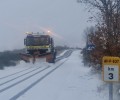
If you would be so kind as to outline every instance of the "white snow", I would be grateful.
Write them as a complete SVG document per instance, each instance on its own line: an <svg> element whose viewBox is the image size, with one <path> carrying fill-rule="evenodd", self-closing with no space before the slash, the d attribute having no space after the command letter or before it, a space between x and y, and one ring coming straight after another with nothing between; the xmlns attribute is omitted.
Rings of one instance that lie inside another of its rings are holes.
<svg viewBox="0 0 120 100"><path fill-rule="evenodd" d="M50 69L46 70L46 72L45 72L25 81L26 82L21 83L17 86L13 87L15 89L10 89L2 93L0 93L0 98L3 98L0 100L8 100L11 98L23 89L25 88L25 86L29 85L35 81L37 79L38 79L50 70L51 70L57 66L61 63L65 61L65 63L49 75L44 79L30 89L20 97L16 100L108 100L108 87L105 86L107 86L102 80L100 75L99 74L95 74L91 72L91 68L89 67L85 67L82 62L82 58L80 54L80 51L74 51L70 57L62 60L58 62L55 64L42 63L42 64L37 62L36 64L27 64L23 62L21 62L19 66L13 67L5 68L5 70L1 70L0 73L0 77L6 76L12 73L23 70L28 68L32 68L28 70L31 70L41 66L41 70L42 69L46 66L51 66ZM2 86L0 86L0 89L4 87ZM8 78L4 79L7 80L7 79ZM12 84L12 83L13 82L9 83ZM0 82L1 84L1 79Z"/></svg>
<svg viewBox="0 0 120 100"><path fill-rule="evenodd" d="M65 55L63 54L69 50L64 50L63 52L56 56L57 57L61 57L59 56Z"/></svg>

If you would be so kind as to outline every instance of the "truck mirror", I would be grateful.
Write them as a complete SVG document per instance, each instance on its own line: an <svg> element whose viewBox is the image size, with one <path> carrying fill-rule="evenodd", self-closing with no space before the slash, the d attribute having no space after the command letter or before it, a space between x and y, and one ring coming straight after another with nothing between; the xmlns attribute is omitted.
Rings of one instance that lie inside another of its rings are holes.
<svg viewBox="0 0 120 100"><path fill-rule="evenodd" d="M26 39L24 39L24 45L26 45Z"/></svg>

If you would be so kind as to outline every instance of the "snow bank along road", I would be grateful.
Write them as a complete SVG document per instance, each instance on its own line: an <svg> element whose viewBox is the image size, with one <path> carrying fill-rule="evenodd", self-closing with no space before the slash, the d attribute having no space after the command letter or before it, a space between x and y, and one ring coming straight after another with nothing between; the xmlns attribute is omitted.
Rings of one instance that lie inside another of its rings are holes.
<svg viewBox="0 0 120 100"><path fill-rule="evenodd" d="M66 51L63 55L58 57L56 60L56 64L50 64L43 62L45 63L39 63L35 65L32 65L35 67L30 67L10 74L6 73L6 74L9 74L1 77L0 78L0 98L2 98L2 100L15 100L26 92L35 85L41 81L53 72L63 64L65 63L66 59L67 58L71 55L72 51L73 50L68 50L70 51Z"/></svg>

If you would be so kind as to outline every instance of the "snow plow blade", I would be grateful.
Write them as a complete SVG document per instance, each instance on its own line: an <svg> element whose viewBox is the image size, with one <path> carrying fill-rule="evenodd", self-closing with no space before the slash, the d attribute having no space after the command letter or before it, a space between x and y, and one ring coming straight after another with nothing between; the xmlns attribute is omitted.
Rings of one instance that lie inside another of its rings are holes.
<svg viewBox="0 0 120 100"><path fill-rule="evenodd" d="M45 57L45 61L49 63L55 63L55 58L54 54L50 53L37 55L32 55L28 54L20 53L20 56L21 60L25 61L27 63L31 62L31 59L33 64L36 62L36 59L44 59Z"/></svg>

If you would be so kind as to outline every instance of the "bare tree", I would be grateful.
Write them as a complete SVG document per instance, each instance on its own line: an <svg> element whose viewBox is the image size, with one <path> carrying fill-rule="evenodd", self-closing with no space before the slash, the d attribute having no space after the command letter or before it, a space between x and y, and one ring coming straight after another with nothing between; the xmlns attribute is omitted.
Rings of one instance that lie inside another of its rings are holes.
<svg viewBox="0 0 120 100"><path fill-rule="evenodd" d="M101 14L104 21L104 25L107 25L105 26L109 29L107 30L111 30L111 29L113 21L113 17L115 13L116 15L120 14L120 0L79 0L79 2L84 3L90 5L91 8L95 8L100 11ZM111 34L110 32L109 34Z"/></svg>
<svg viewBox="0 0 120 100"><path fill-rule="evenodd" d="M107 42L105 43L109 46L106 47L110 48L107 50L112 50L111 49L111 48L113 45L117 45L120 41L119 38L120 40L119 36L120 38L120 0L79 0L79 2L84 3L90 5L90 7L95 9L95 8L100 11L101 12L99 12L103 21L102 20L102 24L98 24L98 28L101 30L98 30L106 33L103 35L107 37L105 38ZM110 53L110 55L115 55L110 51L109 51Z"/></svg>
<svg viewBox="0 0 120 100"><path fill-rule="evenodd" d="M95 48L92 52L91 50L90 57L92 59L90 59L92 63L97 64L101 64L101 60L103 56L119 56L120 58L120 0L77 0L81 3L84 3L89 6L90 9L88 10L95 10L99 11L97 15L99 15L99 21L98 21L95 29L97 30L93 31L90 31L90 28L88 32L89 32L88 39L89 37L89 41L91 41L94 45L95 43ZM96 15L95 16L96 18Z"/></svg>

